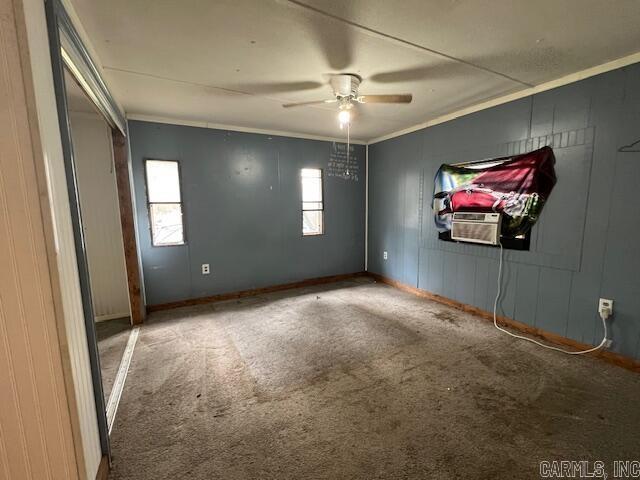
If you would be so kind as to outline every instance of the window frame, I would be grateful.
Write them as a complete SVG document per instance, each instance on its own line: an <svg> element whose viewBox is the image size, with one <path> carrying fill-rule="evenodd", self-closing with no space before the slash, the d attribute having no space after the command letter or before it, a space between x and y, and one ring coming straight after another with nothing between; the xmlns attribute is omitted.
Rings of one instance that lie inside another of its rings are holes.
<svg viewBox="0 0 640 480"><path fill-rule="evenodd" d="M153 158L145 158L144 163L145 189L147 213L148 225L151 242L151 246L160 248L167 247L177 247L187 245L185 213L183 195L181 162L178 160L169 160ZM147 165L149 161L177 163L179 195L179 202L151 202L149 194L149 181ZM178 243L156 244L153 231L153 219L151 206L154 204L180 205L181 212L182 234L182 242Z"/></svg>
<svg viewBox="0 0 640 480"><path fill-rule="evenodd" d="M301 233L302 237L317 237L325 234L326 229L325 229L324 206L325 202L324 200L325 196L324 181L324 171L322 168L314 167L302 167L299 174L301 190L301 209L300 213L301 227ZM303 170L316 170L320 172L320 182L321 202L304 202L304 187L302 182L303 176L302 174ZM320 212L321 218L321 231L317 233L304 233L304 213L308 211ZM304 203L321 203L321 209L304 209Z"/></svg>

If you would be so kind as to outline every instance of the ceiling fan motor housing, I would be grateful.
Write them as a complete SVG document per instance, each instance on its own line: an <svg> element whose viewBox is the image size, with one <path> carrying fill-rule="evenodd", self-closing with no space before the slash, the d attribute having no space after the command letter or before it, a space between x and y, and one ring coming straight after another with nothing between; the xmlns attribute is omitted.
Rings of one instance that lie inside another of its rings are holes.
<svg viewBox="0 0 640 480"><path fill-rule="evenodd" d="M346 97L358 97L358 90L361 80L359 76L352 74L341 74L332 76L331 81L331 85L337 98Z"/></svg>
<svg viewBox="0 0 640 480"><path fill-rule="evenodd" d="M359 87L363 79L357 74L344 73L332 75L330 79L330 84L333 90L334 98L302 102L283 104L285 108L316 105L331 103L338 103L339 110L347 110L353 107L354 103L369 103L404 104L411 103L412 99L412 94L375 94L359 95Z"/></svg>

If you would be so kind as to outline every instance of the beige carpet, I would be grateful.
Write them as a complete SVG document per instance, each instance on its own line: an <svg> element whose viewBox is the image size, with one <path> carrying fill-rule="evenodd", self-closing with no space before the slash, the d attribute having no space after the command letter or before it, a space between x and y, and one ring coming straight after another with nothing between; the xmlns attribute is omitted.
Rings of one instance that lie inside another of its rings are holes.
<svg viewBox="0 0 640 480"><path fill-rule="evenodd" d="M592 358L578 358L551 352L501 334L486 321L367 280L359 280L153 314L141 331L112 435L113 461L112 479L479 479L538 479L540 460L591 460L638 459L640 440L640 376Z"/></svg>

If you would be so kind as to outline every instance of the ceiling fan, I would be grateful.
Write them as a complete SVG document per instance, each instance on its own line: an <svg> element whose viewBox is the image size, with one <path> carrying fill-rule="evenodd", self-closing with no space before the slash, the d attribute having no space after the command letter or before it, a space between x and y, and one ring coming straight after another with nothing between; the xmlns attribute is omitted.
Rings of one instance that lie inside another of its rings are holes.
<svg viewBox="0 0 640 480"><path fill-rule="evenodd" d="M336 74L331 76L330 83L334 93L334 98L322 100L283 104L283 108L288 108L323 104L338 103L339 112L338 118L341 125L348 125L351 120L351 114L350 110L357 104L389 103L396 104L409 104L412 100L412 94L387 94L363 95L359 94L359 87L362 80L361 76L354 74L347 73L343 74Z"/></svg>

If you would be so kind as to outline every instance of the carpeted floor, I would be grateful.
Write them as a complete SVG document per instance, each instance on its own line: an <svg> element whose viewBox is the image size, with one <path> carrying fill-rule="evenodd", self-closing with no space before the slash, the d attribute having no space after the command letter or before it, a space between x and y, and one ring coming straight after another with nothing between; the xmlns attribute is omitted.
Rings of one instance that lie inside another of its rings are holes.
<svg viewBox="0 0 640 480"><path fill-rule="evenodd" d="M640 440L640 375L592 358L567 356L504 336L484 320L365 279L356 280L153 314L142 328L112 434L113 468L110 478L150 480L172 479L538 479L540 460L638 460Z"/></svg>
<svg viewBox="0 0 640 480"><path fill-rule="evenodd" d="M129 317L98 322L96 325L96 335L98 342L98 346L105 404L108 402L109 396L115 380L121 359L127 344L131 327Z"/></svg>

